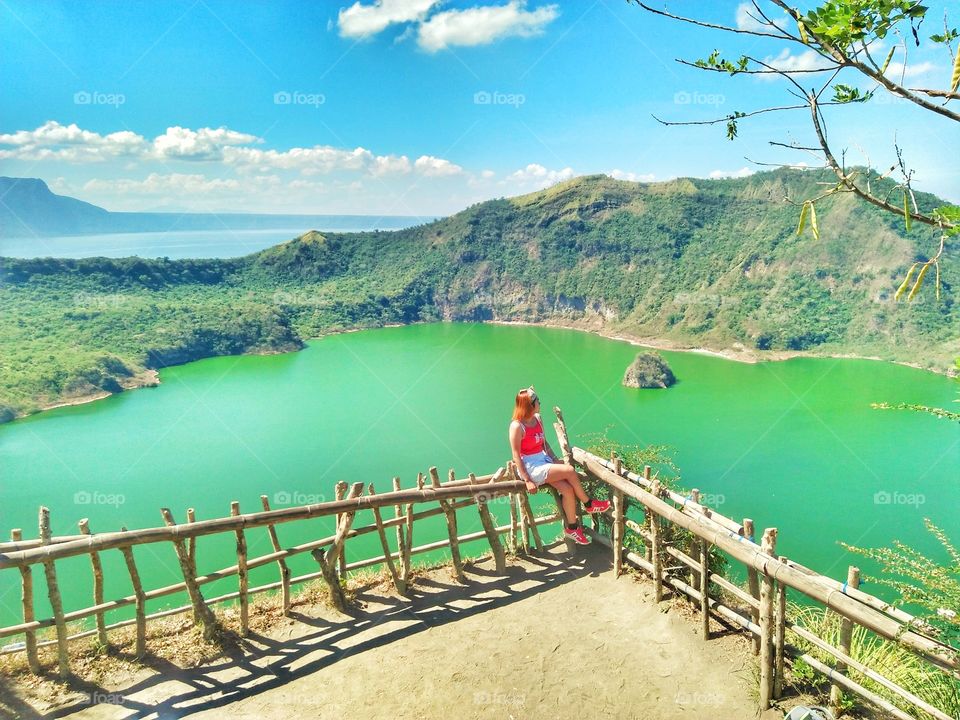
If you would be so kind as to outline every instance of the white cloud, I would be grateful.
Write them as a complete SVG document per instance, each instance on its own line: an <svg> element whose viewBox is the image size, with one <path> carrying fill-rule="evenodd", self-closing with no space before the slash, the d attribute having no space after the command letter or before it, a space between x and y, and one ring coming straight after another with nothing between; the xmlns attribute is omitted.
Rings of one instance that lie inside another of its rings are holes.
<svg viewBox="0 0 960 720"><path fill-rule="evenodd" d="M641 174L625 171L618 169L614 169L607 173L608 176L614 179L635 182L643 182L648 183L654 181L655 177L654 173Z"/></svg>
<svg viewBox="0 0 960 720"><path fill-rule="evenodd" d="M709 178L713 179L730 178L743 178L754 174L755 170L748 167L744 167L736 171L718 170L714 170L709 173Z"/></svg>
<svg viewBox="0 0 960 720"><path fill-rule="evenodd" d="M463 168L445 159L425 155L418 158L414 164L416 171L428 177L440 177L458 175L463 172Z"/></svg>
<svg viewBox="0 0 960 720"><path fill-rule="evenodd" d="M171 173L167 174L152 173L142 180L126 178L106 179L92 179L83 186L83 191L94 192L107 191L120 194L165 195L170 193L185 194L207 194L226 191L235 191L241 189L241 183L235 179L215 178L211 179L202 174Z"/></svg>
<svg viewBox="0 0 960 720"><path fill-rule="evenodd" d="M787 72L797 71L822 70L833 67L826 59L813 50L807 50L795 55L790 53L789 48L785 48L776 56L766 56L763 62L773 68ZM778 77L774 74L759 75L756 77L769 79Z"/></svg>
<svg viewBox="0 0 960 720"><path fill-rule="evenodd" d="M889 78L897 82L901 77L908 78L914 78L938 69L934 63L927 61L918 63L911 65L907 65L905 70L902 62L896 61L892 61L889 65L885 74Z"/></svg>
<svg viewBox="0 0 960 720"><path fill-rule="evenodd" d="M376 35L391 24L422 20L433 6L438 4L439 0L375 0L371 5L365 5L358 1L349 7L341 9L338 14L338 24L342 37L360 38Z"/></svg>
<svg viewBox="0 0 960 720"><path fill-rule="evenodd" d="M217 160L223 158L223 150L227 147L235 145L244 145L259 141L256 136L235 131L222 127L216 129L202 128L196 131L178 126L167 128L166 133L153 139L153 149L160 158L191 160Z"/></svg>
<svg viewBox="0 0 960 720"><path fill-rule="evenodd" d="M14 133L0 135L0 145L14 146L12 150L0 150L0 159L48 160L57 159L71 162L96 161L126 155L133 155L143 152L148 145L144 138L130 131L120 131L104 135L79 128L75 123L66 126L54 121L48 121L34 130L20 130Z"/></svg>
<svg viewBox="0 0 960 720"><path fill-rule="evenodd" d="M748 2L741 2L736 9L735 21L737 29L752 32L770 32L773 30L765 22L763 18L757 11L753 4ZM785 13L779 13L778 15L770 18L771 22L778 27L782 28L786 28L789 20Z"/></svg>
<svg viewBox="0 0 960 720"><path fill-rule="evenodd" d="M544 188L562 181L568 180L574 177L575 173L572 168L568 167L558 170L551 170L539 164L533 163L510 174L503 183L512 184L526 188L532 186L537 189Z"/></svg>
<svg viewBox="0 0 960 720"><path fill-rule="evenodd" d="M421 48L433 52L453 46L474 46L488 44L498 39L508 37L530 37L541 33L544 27L558 16L557 5L547 5L528 11L523 0L511 0L504 6L481 6L458 10L449 10L433 15L419 26L418 43Z"/></svg>
<svg viewBox="0 0 960 720"><path fill-rule="evenodd" d="M327 174L341 171L366 173L378 177L409 174L415 167L406 155L377 155L362 147L348 149L319 145L307 148L295 147L286 150L264 149L250 146L264 141L259 137L222 127L193 129L175 126L150 141L129 130L103 135L82 129L75 124L65 126L53 120L33 130L22 130L0 135L0 160L55 160L79 163L99 162L120 158L127 158L126 169L133 169L146 162L217 162L248 175L276 170L296 171L305 176ZM416 163L416 170L426 175L439 176L460 174L464 169L446 159L423 155Z"/></svg>

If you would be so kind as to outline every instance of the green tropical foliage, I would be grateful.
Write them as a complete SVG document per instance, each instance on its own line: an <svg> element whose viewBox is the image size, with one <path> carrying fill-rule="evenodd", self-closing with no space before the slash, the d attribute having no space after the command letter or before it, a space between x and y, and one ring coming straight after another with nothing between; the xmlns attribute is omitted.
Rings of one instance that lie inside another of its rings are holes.
<svg viewBox="0 0 960 720"><path fill-rule="evenodd" d="M519 320L606 327L609 331L659 337L692 346L859 354L914 361L945 371L957 353L948 336L960 323L960 309L955 301L958 263L943 267L941 301L926 287L910 306L894 301L892 287L920 255L931 230L918 224L909 233L890 215L842 195L817 203L822 237L797 236L795 209L783 198L813 192L826 176L822 171L779 170L731 180L680 179L660 184L631 183L600 176L580 178L522 197L485 202L437 222L400 231L341 234L309 234L244 258L201 260L141 259L0 259L0 418L31 411L58 401L132 385L147 370L214 355L295 350L307 339L346 329L435 320ZM937 198L917 193L918 202L931 209L943 205Z"/></svg>

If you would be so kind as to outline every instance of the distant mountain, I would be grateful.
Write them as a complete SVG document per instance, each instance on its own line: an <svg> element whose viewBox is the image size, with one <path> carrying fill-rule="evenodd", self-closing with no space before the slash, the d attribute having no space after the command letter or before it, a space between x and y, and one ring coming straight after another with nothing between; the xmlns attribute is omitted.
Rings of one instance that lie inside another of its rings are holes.
<svg viewBox="0 0 960 720"><path fill-rule="evenodd" d="M120 212L113 212L77 199L53 193L42 179L0 177L0 238L113 233L191 231L208 230L306 229L318 227L331 231L348 231L360 225L370 225L370 216L348 215L252 214L238 213ZM376 218L376 226L383 230L398 229L431 221L434 217L386 216Z"/></svg>
<svg viewBox="0 0 960 720"><path fill-rule="evenodd" d="M76 234L91 232L102 232L101 228L108 226L111 214L105 209L74 198L54 194L42 179L0 177L0 237L18 237L36 235Z"/></svg>
<svg viewBox="0 0 960 720"><path fill-rule="evenodd" d="M843 193L816 203L820 240L808 230L797 237L798 201L819 195L835 178L823 171L777 170L734 180L679 179L662 183L633 183L602 176L581 177L526 196L483 202L437 222L388 233L310 233L246 257L216 260L80 259L0 259L0 414L24 413L67 398L108 391L151 369L209 356L295 349L307 339L337 330L439 320L543 322L725 351L744 358L778 357L769 351L875 356L947 372L960 354L960 251L950 245L941 262L941 298L936 299L932 272L914 302L893 301L893 292L913 262L936 252L937 232L916 222L906 233L901 219ZM927 211L944 203L922 192L916 200Z"/></svg>

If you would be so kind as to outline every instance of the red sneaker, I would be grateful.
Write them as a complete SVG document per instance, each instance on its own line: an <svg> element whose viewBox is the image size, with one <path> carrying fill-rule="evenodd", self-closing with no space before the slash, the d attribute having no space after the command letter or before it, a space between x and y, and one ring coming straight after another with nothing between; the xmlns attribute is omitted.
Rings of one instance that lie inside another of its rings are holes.
<svg viewBox="0 0 960 720"><path fill-rule="evenodd" d="M584 506L585 511L592 514L598 513L602 513L608 510L611 506L610 501L593 499L589 504Z"/></svg>
<svg viewBox="0 0 960 720"><path fill-rule="evenodd" d="M571 540L576 543L582 545L586 545L590 544L590 540L586 536L582 527L579 526L571 530L572 529L565 528L564 533L565 538Z"/></svg>

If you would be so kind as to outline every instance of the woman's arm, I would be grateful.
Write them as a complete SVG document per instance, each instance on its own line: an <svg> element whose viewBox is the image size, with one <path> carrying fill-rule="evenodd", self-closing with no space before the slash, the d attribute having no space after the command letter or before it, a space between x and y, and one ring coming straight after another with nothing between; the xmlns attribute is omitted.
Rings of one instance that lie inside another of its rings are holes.
<svg viewBox="0 0 960 720"><path fill-rule="evenodd" d="M528 491L535 494L537 487L530 477L521 459L520 447L524 431L518 422L512 421L509 430L509 439L512 451L513 460L518 473L526 485Z"/></svg>
<svg viewBox="0 0 960 720"><path fill-rule="evenodd" d="M542 419L539 413L537 413L536 416L544 430L544 436L543 443L544 449L546 453L551 459L554 463L562 463L562 461L558 459L558 457L549 444L546 438L546 434Z"/></svg>

